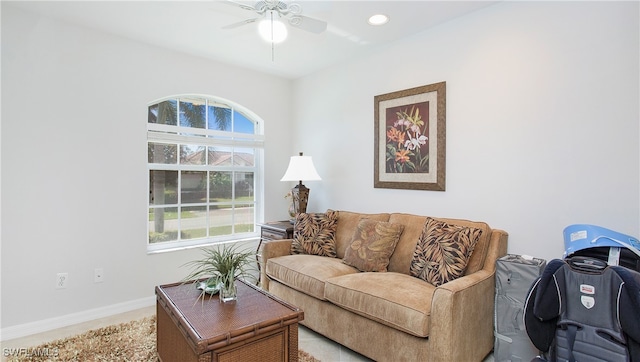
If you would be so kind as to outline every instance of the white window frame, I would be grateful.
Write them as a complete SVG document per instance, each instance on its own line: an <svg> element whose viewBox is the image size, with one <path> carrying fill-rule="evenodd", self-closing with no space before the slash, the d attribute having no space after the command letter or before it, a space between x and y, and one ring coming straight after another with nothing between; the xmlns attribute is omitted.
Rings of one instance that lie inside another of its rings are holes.
<svg viewBox="0 0 640 362"><path fill-rule="evenodd" d="M243 241L260 238L257 228L257 221L264 219L264 121L252 111L234 102L219 97L199 94L182 94L161 98L148 103L148 107L167 101L202 99L208 105L227 107L231 109L232 118L235 111L240 113L246 118L254 123L254 134L232 132L208 129L198 129L180 126L179 116L175 126L147 122L147 148L150 143L165 143L177 145L179 154L181 144L196 145L210 147L227 147L254 148L254 167L227 165L229 166L189 165L181 164L178 157L176 164L165 164L151 163L147 159L147 196L151 192L149 184L150 171L157 170L193 171L224 171L253 172L254 180L254 210L253 231L193 239L180 240L181 220L181 212L177 214L178 226L178 240L152 243L149 239L151 227L151 222L147 221L147 253L153 253L170 251L221 243ZM196 203L181 204L178 196L178 204L171 204L179 209L183 207L195 207L212 205L209 201L202 204ZM147 216L154 206L147 200ZM178 177L178 190L180 190L180 177ZM197 136L184 134L192 134L197 133Z"/></svg>

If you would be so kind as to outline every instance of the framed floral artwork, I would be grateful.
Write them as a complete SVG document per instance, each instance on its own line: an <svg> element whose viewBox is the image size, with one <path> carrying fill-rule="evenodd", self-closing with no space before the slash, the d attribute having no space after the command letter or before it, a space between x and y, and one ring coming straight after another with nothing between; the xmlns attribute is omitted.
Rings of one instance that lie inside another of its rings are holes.
<svg viewBox="0 0 640 362"><path fill-rule="evenodd" d="M411 189L445 191L446 93L446 81L433 84L375 96L374 101L374 127L375 131L374 142L374 188Z"/></svg>

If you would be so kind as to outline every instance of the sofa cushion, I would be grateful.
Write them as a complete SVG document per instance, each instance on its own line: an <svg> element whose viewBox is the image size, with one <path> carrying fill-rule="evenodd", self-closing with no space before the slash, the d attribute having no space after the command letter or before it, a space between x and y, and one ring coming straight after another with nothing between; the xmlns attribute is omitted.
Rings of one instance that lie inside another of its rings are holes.
<svg viewBox="0 0 640 362"><path fill-rule="evenodd" d="M402 273L410 275L410 265L417 242L421 234L424 224L426 221L426 216L421 216L409 214L395 213L390 216L389 222L397 223L405 226L402 234L390 259L388 271Z"/></svg>
<svg viewBox="0 0 640 362"><path fill-rule="evenodd" d="M435 287L430 284L406 274L390 272L384 273L364 273L350 274L327 279L325 290L325 298L334 304L370 319L394 328L419 337L429 336L431 303Z"/></svg>
<svg viewBox="0 0 640 362"><path fill-rule="evenodd" d="M338 216L338 222L335 240L336 240L337 258L343 258L347 247L349 246L354 232L361 218L366 218L381 221L389 221L389 213L373 214L367 214L344 211L339 211Z"/></svg>
<svg viewBox="0 0 640 362"><path fill-rule="evenodd" d="M353 266L361 271L370 272L386 272L390 257L395 248L404 228L403 225L363 218L359 222L357 227L354 231L350 245L346 250L343 260L345 264Z"/></svg>
<svg viewBox="0 0 640 362"><path fill-rule="evenodd" d="M273 258L268 259L266 266L266 273L268 277L292 288L321 300L324 300L325 285L325 281L329 278L358 272L358 270L343 263L341 259L312 255L299 254L301 255L290 255Z"/></svg>
<svg viewBox="0 0 640 362"><path fill-rule="evenodd" d="M335 258L336 256L335 234L337 226L338 212L328 209L326 213L301 213L297 215L294 227L294 237L291 246L291 250L292 254L307 254L325 256Z"/></svg>
<svg viewBox="0 0 640 362"><path fill-rule="evenodd" d="M470 257L478 240L482 234L482 230L475 228L456 225L451 224L428 217L418 242L412 260L410 269L411 275L420 278L436 286L442 285L463 275Z"/></svg>

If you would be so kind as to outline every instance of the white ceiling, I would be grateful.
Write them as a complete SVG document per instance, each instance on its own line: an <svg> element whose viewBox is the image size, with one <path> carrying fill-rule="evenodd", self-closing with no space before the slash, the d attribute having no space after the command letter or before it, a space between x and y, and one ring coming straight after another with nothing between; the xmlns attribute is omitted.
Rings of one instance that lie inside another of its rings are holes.
<svg viewBox="0 0 640 362"><path fill-rule="evenodd" d="M293 79L303 76L354 57L360 56L389 43L412 35L455 18L494 4L499 1L364 1L316 1L296 0L302 7L302 15L328 22L327 30L319 35L289 26L289 36L285 42L274 46L258 37L256 22L233 29L221 29L226 25L255 17L254 13L240 8L224 0L216 1L2 1L3 6L9 4L81 25L86 26L158 46ZM380 27L373 27L367 23L368 16L382 12L390 17L389 23ZM251 6L255 5L256 1L237 1Z"/></svg>

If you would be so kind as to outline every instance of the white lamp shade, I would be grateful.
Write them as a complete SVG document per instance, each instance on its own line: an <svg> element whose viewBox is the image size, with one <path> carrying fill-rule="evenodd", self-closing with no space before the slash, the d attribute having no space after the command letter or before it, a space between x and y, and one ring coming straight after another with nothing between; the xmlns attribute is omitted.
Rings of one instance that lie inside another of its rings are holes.
<svg viewBox="0 0 640 362"><path fill-rule="evenodd" d="M312 158L309 156L292 156L288 167L284 175L280 181L312 181L321 180L313 164Z"/></svg>
<svg viewBox="0 0 640 362"><path fill-rule="evenodd" d="M273 11L269 11L266 15L265 19L261 20L258 24L258 31L261 37L265 40L269 42L275 43L279 43L285 40L288 34L287 28L284 23L279 20L279 15L273 13Z"/></svg>

